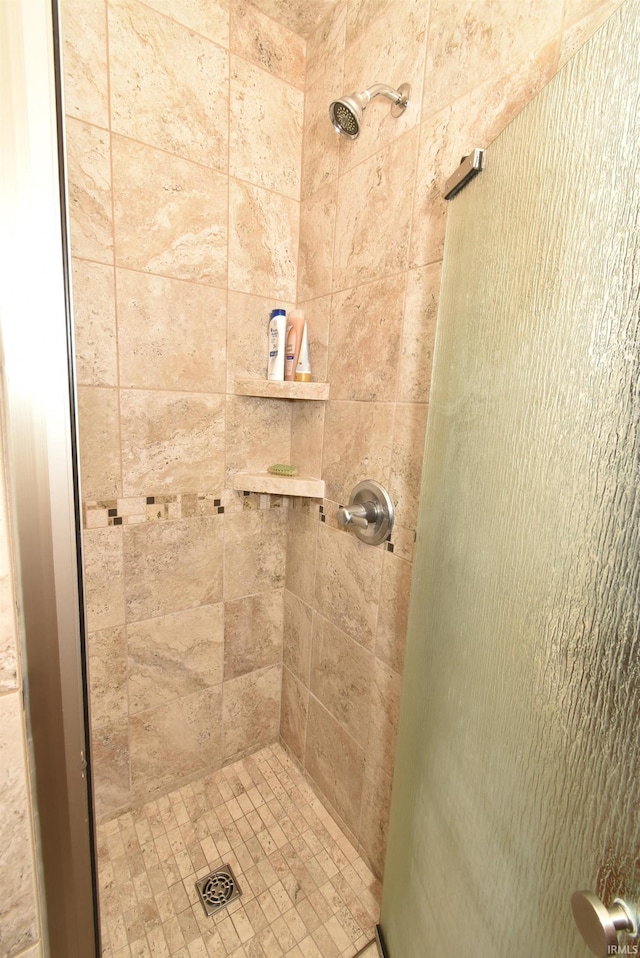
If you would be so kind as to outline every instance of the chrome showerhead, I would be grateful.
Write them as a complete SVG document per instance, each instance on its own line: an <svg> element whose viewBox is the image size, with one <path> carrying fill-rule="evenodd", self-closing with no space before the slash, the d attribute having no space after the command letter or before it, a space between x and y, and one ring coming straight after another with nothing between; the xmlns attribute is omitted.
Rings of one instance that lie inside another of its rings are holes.
<svg viewBox="0 0 640 958"><path fill-rule="evenodd" d="M361 93L354 93L332 102L329 108L329 116L332 124L337 133L349 139L355 139L359 134L364 111L370 100L377 96L382 96L392 101L391 114L396 117L400 116L404 111L409 101L411 90L409 84L402 84L397 91L384 84L376 84Z"/></svg>

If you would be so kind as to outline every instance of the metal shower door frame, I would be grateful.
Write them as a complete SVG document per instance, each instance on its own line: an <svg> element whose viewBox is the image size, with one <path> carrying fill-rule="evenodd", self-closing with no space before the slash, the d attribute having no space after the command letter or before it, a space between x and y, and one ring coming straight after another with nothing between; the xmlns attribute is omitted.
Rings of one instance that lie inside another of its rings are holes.
<svg viewBox="0 0 640 958"><path fill-rule="evenodd" d="M99 953L94 831L88 756L89 732L82 595L80 509L71 315L62 124L59 42L56 0L16 0L0 6L0 58L3 62L0 123L3 144L0 231L3 253L0 269L0 312L4 357L3 431L7 454L9 511L12 531L26 717L40 885L44 953L52 958L88 958Z"/></svg>

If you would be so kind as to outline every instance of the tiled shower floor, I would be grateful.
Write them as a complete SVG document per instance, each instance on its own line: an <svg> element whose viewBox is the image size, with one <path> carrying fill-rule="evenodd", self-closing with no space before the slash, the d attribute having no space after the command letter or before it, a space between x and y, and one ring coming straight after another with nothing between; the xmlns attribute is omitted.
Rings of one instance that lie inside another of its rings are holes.
<svg viewBox="0 0 640 958"><path fill-rule="evenodd" d="M110 958L278 958L352 958L373 936L378 913L380 885L280 746L276 744L126 814L98 826L99 870L103 956ZM194 888L196 880L225 862L231 865L244 895L214 917L206 917Z"/></svg>

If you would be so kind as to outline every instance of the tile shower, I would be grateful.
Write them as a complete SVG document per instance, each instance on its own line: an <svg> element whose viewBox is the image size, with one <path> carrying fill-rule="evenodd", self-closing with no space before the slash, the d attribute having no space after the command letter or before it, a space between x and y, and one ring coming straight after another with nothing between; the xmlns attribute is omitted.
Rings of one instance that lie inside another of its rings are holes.
<svg viewBox="0 0 640 958"><path fill-rule="evenodd" d="M468 147L490 141L615 5L609 2L543 0L518 12L471 2L465 7L465 40L450 29L461 13L452 0L329 3L321 26L302 30L275 1L66 0L62 5L66 122L93 746L107 950L110 955L310 955L354 955L375 918L376 877L382 873L445 215L440 185ZM188 896L189 880L230 852L241 875L282 852L259 810L266 806L314 882L303 890L323 927L337 915L328 938L291 915L268 947L258 936L299 905L293 888L277 914L248 907L269 889L251 883L233 933L203 936L202 917ZM266 320L271 307L303 305L310 325L313 377L331 383L329 403L286 402L235 396L235 379L264 377ZM365 476L384 482L397 506L397 523L388 548L370 548L336 528L336 507ZM330 128L326 111L331 98L379 80L412 83L412 103L398 121L372 106L359 140L341 144ZM289 460L326 481L325 502L234 492L229 479L234 472ZM331 916L324 909L323 851L346 859ZM239 801L247 794L240 827L220 798ZM277 847L258 859L261 837ZM310 868L302 840L321 863Z"/></svg>

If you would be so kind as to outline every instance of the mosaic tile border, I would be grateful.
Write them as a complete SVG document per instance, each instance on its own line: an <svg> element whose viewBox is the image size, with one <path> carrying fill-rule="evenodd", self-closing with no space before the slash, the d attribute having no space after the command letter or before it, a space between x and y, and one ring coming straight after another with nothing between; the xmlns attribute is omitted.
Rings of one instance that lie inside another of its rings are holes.
<svg viewBox="0 0 640 958"><path fill-rule="evenodd" d="M142 496L116 499L86 500L83 504L83 529L93 529L123 526L151 522L177 520L208 516L217 516L249 510L262 510L288 507L288 497L267 494L241 493L231 490L221 493L186 493Z"/></svg>

